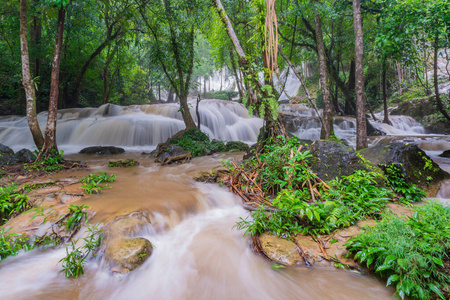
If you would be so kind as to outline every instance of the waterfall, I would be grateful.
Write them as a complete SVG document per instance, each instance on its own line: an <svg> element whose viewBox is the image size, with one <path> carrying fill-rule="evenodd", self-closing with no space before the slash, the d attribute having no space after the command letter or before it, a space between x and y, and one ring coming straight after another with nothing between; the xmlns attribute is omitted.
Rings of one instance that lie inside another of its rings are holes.
<svg viewBox="0 0 450 300"><path fill-rule="evenodd" d="M65 109L58 111L57 130L57 142L60 148L70 152L75 151L87 146L96 145L111 145L137 149L154 147L159 143L164 142L170 137L185 127L178 104L133 105L127 107L110 104L106 104L96 108L87 108ZM234 102L215 100L202 100L199 106L199 110L201 125L201 130L210 136L210 138L225 140L237 140L249 143L254 143L263 121L257 118L249 116L247 109L241 104ZM33 140L25 117L9 116L0 118L0 142L11 147L16 151L22 148L34 148ZM43 112L37 115L40 126L44 130L48 112ZM197 121L194 103L190 103L192 117Z"/></svg>

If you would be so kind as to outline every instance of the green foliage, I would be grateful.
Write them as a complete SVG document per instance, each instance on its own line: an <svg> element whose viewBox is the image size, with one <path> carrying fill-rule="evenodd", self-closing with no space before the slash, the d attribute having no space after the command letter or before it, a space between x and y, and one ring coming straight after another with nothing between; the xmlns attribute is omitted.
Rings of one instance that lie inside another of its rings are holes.
<svg viewBox="0 0 450 300"><path fill-rule="evenodd" d="M30 205L28 196L19 192L15 184L11 184L0 188L0 225L6 222L13 213L20 213L28 209Z"/></svg>
<svg viewBox="0 0 450 300"><path fill-rule="evenodd" d="M87 212L83 210L91 208L89 206L83 205L79 206L75 205L69 205L69 212L66 223L66 228L70 231L79 229L81 227L81 223L84 217L85 224L87 221Z"/></svg>
<svg viewBox="0 0 450 300"><path fill-rule="evenodd" d="M208 99L215 99L224 100L228 100L237 96L238 94L238 92L234 91L229 91L223 90L221 91L217 91L207 92L205 98Z"/></svg>
<svg viewBox="0 0 450 300"><path fill-rule="evenodd" d="M392 215L386 216L376 227L372 227L350 241L346 245L350 252L355 254L355 259L368 266L387 280L387 285L394 285L398 294L402 299L406 297L410 299L428 299L438 297L445 300L444 292L448 296L450 280L448 273L448 267L450 244L450 208L434 202L429 202L423 206L416 207L414 215L405 219Z"/></svg>
<svg viewBox="0 0 450 300"><path fill-rule="evenodd" d="M198 129L196 128L191 128L182 134L180 138L169 141L172 144L178 145L184 149L191 152L192 157L202 156L212 152L216 152L225 151L225 146L224 142L217 140L210 141L209 137Z"/></svg>
<svg viewBox="0 0 450 300"><path fill-rule="evenodd" d="M108 163L108 167L132 167L140 164L135 160L133 159L126 159L124 160L115 161L111 161Z"/></svg>
<svg viewBox="0 0 450 300"><path fill-rule="evenodd" d="M116 177L114 174L108 175L104 172L99 172L96 174L91 174L87 176L82 177L79 181L85 184L81 186L83 187L86 194L98 193L103 189L105 189L109 187L108 183L106 186L101 186L100 184L104 182L112 182L114 181Z"/></svg>
<svg viewBox="0 0 450 300"><path fill-rule="evenodd" d="M400 198L400 202L406 203L417 202L422 200L426 195L421 189L412 184L411 185L407 183L404 175L401 169L401 165L397 164L391 164L389 165L382 165L389 185L390 185L394 192L398 193L402 195Z"/></svg>
<svg viewBox="0 0 450 300"><path fill-rule="evenodd" d="M9 256L16 256L19 252L21 250L27 251L32 250L34 246L27 243L29 238L19 238L20 234L16 233L6 234L8 230L3 227L0 232L0 262Z"/></svg>
<svg viewBox="0 0 450 300"><path fill-rule="evenodd" d="M87 229L89 234L87 237L83 238L84 242L83 246L77 246L78 240L72 242L70 247L66 247L66 256L59 261L63 263L62 266L63 270L60 272L64 272L66 277L68 278L72 277L76 278L84 274L84 265L89 254L94 254L100 245L102 238L102 231L98 229L98 224Z"/></svg>
<svg viewBox="0 0 450 300"><path fill-rule="evenodd" d="M60 170L64 168L63 163L64 161L63 156L64 152L62 149L60 153L58 153L55 149L51 149L48 157L44 157L39 161L37 161L27 166L28 169L38 171L42 170L46 172L54 172ZM40 151L36 150L35 149L35 154L38 155Z"/></svg>

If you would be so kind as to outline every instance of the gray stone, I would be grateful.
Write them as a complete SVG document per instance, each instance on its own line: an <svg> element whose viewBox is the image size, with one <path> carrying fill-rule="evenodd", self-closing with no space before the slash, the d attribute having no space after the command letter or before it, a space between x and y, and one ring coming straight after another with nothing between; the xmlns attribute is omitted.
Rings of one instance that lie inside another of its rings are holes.
<svg viewBox="0 0 450 300"><path fill-rule="evenodd" d="M181 147L177 145L165 144L162 145L158 145L158 153L155 161L161 163L159 164L164 165L174 163L185 163L190 161L192 157L190 152L185 150Z"/></svg>
<svg viewBox="0 0 450 300"><path fill-rule="evenodd" d="M1 144L0 145L0 154L14 154L14 151L12 149L5 145Z"/></svg>
<svg viewBox="0 0 450 300"><path fill-rule="evenodd" d="M83 154L98 155L108 155L121 154L125 152L126 151L122 148L111 146L92 146L94 147L89 147L82 149L79 153Z"/></svg>
<svg viewBox="0 0 450 300"><path fill-rule="evenodd" d="M19 162L25 162L23 163L30 162L36 159L36 156L29 150L24 148L15 153L16 156L19 160Z"/></svg>
<svg viewBox="0 0 450 300"><path fill-rule="evenodd" d="M450 149L448 150L446 150L441 154L438 156L446 158L450 158Z"/></svg>

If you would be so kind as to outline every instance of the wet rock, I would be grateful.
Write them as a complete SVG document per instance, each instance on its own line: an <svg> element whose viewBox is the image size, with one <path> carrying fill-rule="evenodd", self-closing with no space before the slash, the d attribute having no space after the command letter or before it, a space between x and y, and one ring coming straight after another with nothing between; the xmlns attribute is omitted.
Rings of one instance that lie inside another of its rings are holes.
<svg viewBox="0 0 450 300"><path fill-rule="evenodd" d="M436 194L442 180L450 178L450 174L441 169L438 165L429 158L424 151L420 150L418 146L414 144L405 143L390 143L388 144L379 144L371 148L361 150L360 153L363 157L375 164L382 167L382 165L399 164L401 170L405 176L408 183L415 184L428 192L428 196L434 197Z"/></svg>
<svg viewBox="0 0 450 300"><path fill-rule="evenodd" d="M165 144L160 147L158 144L158 151L157 156L155 162L159 162L161 165L165 165L173 163L185 163L190 161L192 157L190 152L185 150L181 147L177 145Z"/></svg>
<svg viewBox="0 0 450 300"><path fill-rule="evenodd" d="M126 151L122 148L111 146L94 146L92 147L88 147L83 149L78 153L82 154L99 155L108 155L121 154L125 152Z"/></svg>
<svg viewBox="0 0 450 300"><path fill-rule="evenodd" d="M260 243L261 249L267 257L271 259L271 260L280 264L290 266L298 264L302 262L302 258L299 254L296 245L291 241L273 236L265 233L258 237Z"/></svg>
<svg viewBox="0 0 450 300"><path fill-rule="evenodd" d="M194 180L201 182L222 182L223 178L227 176L230 172L227 168L223 167L216 167L212 169L214 170L209 171L205 171L197 173L194 177Z"/></svg>
<svg viewBox="0 0 450 300"><path fill-rule="evenodd" d="M16 155L12 154L0 154L0 165L11 165L16 164L19 162L19 158Z"/></svg>
<svg viewBox="0 0 450 300"><path fill-rule="evenodd" d="M125 217L121 217L117 218L108 224L104 229L105 239L110 239L118 237L125 236L130 237L138 235L148 226L150 222L144 214L139 212L140 213L134 213L129 216Z"/></svg>
<svg viewBox="0 0 450 300"><path fill-rule="evenodd" d="M0 154L14 154L14 151L12 149L5 145L1 144L0 145Z"/></svg>
<svg viewBox="0 0 450 300"><path fill-rule="evenodd" d="M438 156L446 158L450 158L450 149L448 150L446 150L441 154Z"/></svg>
<svg viewBox="0 0 450 300"><path fill-rule="evenodd" d="M139 162L133 159L123 159L119 160L109 161L108 166L109 167L127 167L138 166L139 164Z"/></svg>
<svg viewBox="0 0 450 300"><path fill-rule="evenodd" d="M151 254L153 247L147 239L135 237L138 235L142 234L145 229L148 229L149 223L147 216L140 212L136 212L126 217L119 217L107 224L104 229L104 238L101 249L105 249L104 254L105 261L111 268L115 272L125 273L133 270L140 266Z"/></svg>
<svg viewBox="0 0 450 300"><path fill-rule="evenodd" d="M108 241L104 255L105 261L115 272L125 273L133 270L140 266L152 253L153 248L151 243L147 239L141 238L129 238L125 237L123 238L116 238Z"/></svg>
<svg viewBox="0 0 450 300"><path fill-rule="evenodd" d="M351 147L335 142L323 140L318 140L310 145L310 151L313 157L309 159L312 170L317 173L320 178L326 181L332 180L332 179L350 175L357 170L373 171L382 174L380 169L369 162L363 160Z"/></svg>
<svg viewBox="0 0 450 300"><path fill-rule="evenodd" d="M29 150L24 148L15 153L16 156L19 160L19 162L27 163L28 162L34 161L36 158L36 156Z"/></svg>

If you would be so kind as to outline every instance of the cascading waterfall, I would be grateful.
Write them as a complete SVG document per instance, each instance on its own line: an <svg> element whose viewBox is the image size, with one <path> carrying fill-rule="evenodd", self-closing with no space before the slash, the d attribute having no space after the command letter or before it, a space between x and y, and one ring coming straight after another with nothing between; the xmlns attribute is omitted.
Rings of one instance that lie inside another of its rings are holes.
<svg viewBox="0 0 450 300"><path fill-rule="evenodd" d="M58 112L57 131L57 141L61 149L72 151L77 151L83 147L91 145L110 145L137 148L147 146L155 146L159 143L164 142L170 137L185 127L178 104L162 104L125 107L111 104L107 104L97 108L62 109ZM199 109L201 129L212 138L224 140L237 140L249 143L254 143L263 121L254 117L250 117L246 108L241 104L234 102L215 100L205 100L200 102ZM11 116L0 118L0 143L10 146L15 150L22 148L33 148L33 143L30 131L25 117ZM47 112L38 114L38 118L41 128L45 128ZM191 114L197 122L195 107L191 107Z"/></svg>
<svg viewBox="0 0 450 300"><path fill-rule="evenodd" d="M284 104L280 106L280 110L288 121L288 124L287 128L289 132L298 136L303 139L314 140L320 139L321 122L315 111L302 104ZM370 120L368 121L377 129L387 134L385 135L406 136L414 136L426 134L423 126L411 117L407 116L399 116L394 115L390 116L391 125L377 122ZM347 140L350 144L354 144L356 139L356 119L352 117L336 116L334 118L334 128L336 136L339 138ZM319 114L323 113L320 109Z"/></svg>

